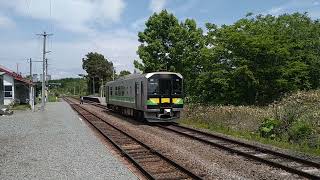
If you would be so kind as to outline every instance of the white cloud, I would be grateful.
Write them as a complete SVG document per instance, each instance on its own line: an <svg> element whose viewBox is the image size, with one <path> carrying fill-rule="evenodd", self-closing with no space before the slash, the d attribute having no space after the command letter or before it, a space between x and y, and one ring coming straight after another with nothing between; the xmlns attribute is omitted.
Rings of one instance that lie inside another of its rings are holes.
<svg viewBox="0 0 320 180"><path fill-rule="evenodd" d="M138 30L142 30L145 26L145 24L149 17L143 17L145 18L141 18L136 20L132 23L131 22L131 27L134 29Z"/></svg>
<svg viewBox="0 0 320 180"><path fill-rule="evenodd" d="M276 15L280 15L284 10L284 8L280 7L273 7L275 8L271 8L267 13L267 14Z"/></svg>
<svg viewBox="0 0 320 180"><path fill-rule="evenodd" d="M160 12L165 6L167 1L165 0L151 0L150 4L149 5L150 10L152 10L154 12Z"/></svg>
<svg viewBox="0 0 320 180"><path fill-rule="evenodd" d="M134 68L132 60L137 59L136 51L139 43L136 34L123 29L119 29L103 33L105 34L94 33L80 40L54 42L51 48L50 39L48 42L48 50L53 51L47 54L49 65L49 72L53 78L72 77L76 77L78 73L83 73L82 66L82 59L89 51L97 52L103 54L110 61L114 63L117 72L124 70L128 70L132 72ZM34 60L41 60L42 38L26 41L11 41L4 44L0 44L0 64L14 69L17 61L26 62L26 57L33 57ZM41 63L34 63L34 71L39 74L41 70ZM28 66L24 65L26 68L21 67L22 73L27 75L28 71ZM2 57L7 57L13 61L2 61ZM17 50L19 48L19 54L11 54Z"/></svg>
<svg viewBox="0 0 320 180"><path fill-rule="evenodd" d="M8 1L0 1L0 9L5 10L11 10L17 14L23 16L28 16L34 19L43 20L48 20L62 28L68 30L76 32L85 32L89 31L90 27L95 23L102 25L117 22L119 21L125 7L125 4L123 0L79 0L75 1L67 0L51 0L51 15L50 12L50 5L49 0L33 1L32 0L28 7L27 1L23 0L12 0Z"/></svg>
<svg viewBox="0 0 320 180"><path fill-rule="evenodd" d="M318 17L319 17L317 12L315 11L319 11L318 7L319 3L319 1L307 1L295 0L291 0L283 4L272 8L261 14L269 14L277 16L284 13L300 12L303 13L306 11L309 12L310 16L311 17L313 18L317 16ZM305 11L302 11L303 10Z"/></svg>
<svg viewBox="0 0 320 180"><path fill-rule="evenodd" d="M5 16L2 16L0 13L0 28L9 28L15 26L15 25L14 21L13 21L9 18Z"/></svg>
<svg viewBox="0 0 320 180"><path fill-rule="evenodd" d="M320 17L320 12L318 11L311 11L308 13L311 18L315 19L319 19Z"/></svg>

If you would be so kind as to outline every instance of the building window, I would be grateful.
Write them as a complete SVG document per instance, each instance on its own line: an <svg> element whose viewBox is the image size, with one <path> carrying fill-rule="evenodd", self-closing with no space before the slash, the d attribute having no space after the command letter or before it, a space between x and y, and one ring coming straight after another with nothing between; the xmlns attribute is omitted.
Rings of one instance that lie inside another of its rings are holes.
<svg viewBox="0 0 320 180"><path fill-rule="evenodd" d="M7 98L12 98L12 86L10 85L5 85L4 88L4 97Z"/></svg>

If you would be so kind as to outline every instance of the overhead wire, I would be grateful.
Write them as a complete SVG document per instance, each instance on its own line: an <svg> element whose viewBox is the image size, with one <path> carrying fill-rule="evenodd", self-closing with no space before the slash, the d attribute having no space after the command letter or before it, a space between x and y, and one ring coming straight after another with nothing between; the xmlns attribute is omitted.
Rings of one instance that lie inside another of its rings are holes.
<svg viewBox="0 0 320 180"><path fill-rule="evenodd" d="M26 10L27 10L26 14L29 16L30 16L30 12L31 0L27 1L29 0L26 0L26 4L27 8Z"/></svg>

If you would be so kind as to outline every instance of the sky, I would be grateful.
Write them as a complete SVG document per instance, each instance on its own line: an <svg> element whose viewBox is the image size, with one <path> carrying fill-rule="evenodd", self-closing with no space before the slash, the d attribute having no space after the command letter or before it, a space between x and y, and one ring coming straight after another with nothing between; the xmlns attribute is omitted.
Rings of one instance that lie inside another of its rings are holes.
<svg viewBox="0 0 320 180"><path fill-rule="evenodd" d="M89 52L97 52L103 54L108 60L113 62L117 72L124 70L134 71L133 60L138 58L136 52L139 45L137 34L145 29L145 21L153 14L165 9L172 13L181 21L190 18L195 19L199 26L204 28L205 23L210 22L218 25L227 24L231 24L243 17L249 12L256 14L266 14L279 15L285 13L302 12L300 13L308 12L309 16L314 19L320 18L320 0L232 0L0 0L0 64L16 71L18 65L18 71L25 75L29 74L29 67L27 59L31 58L35 61L42 61L42 47L43 41L42 37L37 35L45 32L54 34L48 38L46 45L49 52L47 55L49 66L49 73L55 79L66 77L76 77L81 73L85 73L82 69L82 58ZM40 62L35 62L33 68L35 73L41 73L42 66Z"/></svg>

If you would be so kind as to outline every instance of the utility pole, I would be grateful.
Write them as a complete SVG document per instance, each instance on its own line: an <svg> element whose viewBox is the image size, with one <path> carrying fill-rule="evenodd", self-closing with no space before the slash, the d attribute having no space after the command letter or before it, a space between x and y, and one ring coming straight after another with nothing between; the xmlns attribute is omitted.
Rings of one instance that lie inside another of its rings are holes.
<svg viewBox="0 0 320 180"><path fill-rule="evenodd" d="M18 75L19 73L19 63L16 63L16 69Z"/></svg>
<svg viewBox="0 0 320 180"><path fill-rule="evenodd" d="M45 62L45 79L46 93L48 95L49 86L48 85L48 60L46 57ZM47 102L48 98L49 97L45 96L45 102Z"/></svg>
<svg viewBox="0 0 320 180"><path fill-rule="evenodd" d="M95 93L95 79L94 81L95 77L93 77L93 96Z"/></svg>
<svg viewBox="0 0 320 180"><path fill-rule="evenodd" d="M45 77L46 81L46 85L48 85L48 60L46 57L45 62L45 66L46 66L45 70L46 76Z"/></svg>
<svg viewBox="0 0 320 180"><path fill-rule="evenodd" d="M113 66L113 82L115 79L115 70Z"/></svg>
<svg viewBox="0 0 320 180"><path fill-rule="evenodd" d="M29 100L30 98L30 104L32 112L34 112L34 90L33 83L32 68L32 60L30 57L29 61L30 65L30 82L31 82L29 91L30 95Z"/></svg>
<svg viewBox="0 0 320 180"><path fill-rule="evenodd" d="M47 36L51 36L53 34L47 34L45 31L43 34L39 34L37 35L43 36L43 64L42 81L42 96L41 101L42 99L41 110L44 111L45 109L45 101L46 95L45 97L46 89L45 91L46 87L45 83L46 77L45 78L46 74L46 53L49 53L46 50L46 42Z"/></svg>

